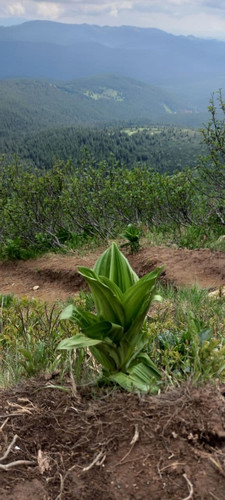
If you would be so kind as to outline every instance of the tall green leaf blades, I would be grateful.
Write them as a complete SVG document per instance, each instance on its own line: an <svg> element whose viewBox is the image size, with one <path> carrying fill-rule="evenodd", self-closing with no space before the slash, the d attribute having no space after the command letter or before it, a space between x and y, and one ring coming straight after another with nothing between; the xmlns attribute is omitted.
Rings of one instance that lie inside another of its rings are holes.
<svg viewBox="0 0 225 500"><path fill-rule="evenodd" d="M144 351L147 339L143 330L143 325L152 300L161 300L155 293L155 283L163 268L157 269L140 279L133 270L125 257L120 251L115 243L98 258L93 270L79 266L79 271L88 283L94 299L96 310L96 315L82 310L78 307L68 306L61 315L61 319L68 319L78 324L82 332L69 339L65 339L59 343L58 349L88 348L97 361L102 367L102 380L107 383L114 382L120 385L128 391L140 391L147 392L154 386L161 376L155 365Z"/></svg>
<svg viewBox="0 0 225 500"><path fill-rule="evenodd" d="M99 276L103 276L108 277L112 281L124 292L139 279L137 275L131 267L128 261L124 255L120 251L115 243L112 243L111 247L104 252L98 259L95 264L94 269L95 273Z"/></svg>

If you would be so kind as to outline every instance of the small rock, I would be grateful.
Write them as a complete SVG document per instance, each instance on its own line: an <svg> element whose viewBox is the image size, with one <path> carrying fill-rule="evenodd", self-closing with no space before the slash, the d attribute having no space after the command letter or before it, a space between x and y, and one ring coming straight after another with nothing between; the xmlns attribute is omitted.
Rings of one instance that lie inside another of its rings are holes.
<svg viewBox="0 0 225 500"><path fill-rule="evenodd" d="M34 292L35 291L36 291L40 288L39 285L37 285L32 288Z"/></svg>
<svg viewBox="0 0 225 500"><path fill-rule="evenodd" d="M225 242L225 235L221 235L217 240L216 243L220 243Z"/></svg>
<svg viewBox="0 0 225 500"><path fill-rule="evenodd" d="M218 289L214 291L209 293L208 296L211 297L221 297L225 296L225 286L221 287Z"/></svg>

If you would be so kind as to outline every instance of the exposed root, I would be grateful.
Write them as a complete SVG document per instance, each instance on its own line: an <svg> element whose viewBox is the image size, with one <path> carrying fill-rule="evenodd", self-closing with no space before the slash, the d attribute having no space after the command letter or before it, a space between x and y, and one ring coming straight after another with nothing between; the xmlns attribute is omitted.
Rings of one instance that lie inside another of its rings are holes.
<svg viewBox="0 0 225 500"><path fill-rule="evenodd" d="M187 483L189 491L189 495L182 500L190 500L194 497L193 496L194 491L193 486L189 479L187 478L186 474L183 474L183 476L185 479Z"/></svg>
<svg viewBox="0 0 225 500"><path fill-rule="evenodd" d="M10 469L14 467L16 467L22 465L34 465L35 462L27 460L19 460L15 461L5 465L1 464L0 465L0 470L8 471Z"/></svg>
<svg viewBox="0 0 225 500"><path fill-rule="evenodd" d="M18 437L18 435L15 435L13 438L13 439L9 445L6 451L2 457L0 457L0 462L4 461L8 456ZM1 469L1 464L0 467Z"/></svg>
<svg viewBox="0 0 225 500"><path fill-rule="evenodd" d="M82 469L83 472L89 471L94 465L101 461L101 465L102 464L105 459L106 455L104 451L103 453L102 449L100 452L91 463L90 465ZM104 460L103 459L104 456Z"/></svg>

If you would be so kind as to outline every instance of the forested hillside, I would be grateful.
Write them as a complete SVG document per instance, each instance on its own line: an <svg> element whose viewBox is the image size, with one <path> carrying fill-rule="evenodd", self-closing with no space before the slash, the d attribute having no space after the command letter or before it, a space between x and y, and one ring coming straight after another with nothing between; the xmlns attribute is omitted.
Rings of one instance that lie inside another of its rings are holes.
<svg viewBox="0 0 225 500"><path fill-rule="evenodd" d="M86 79L81 79L68 82L22 79L14 80L0 80L0 134L5 136L14 132L38 130L45 128L82 124L115 123L119 121L142 119L148 120L152 123L157 122L168 123L185 119L181 101L171 93L132 79L110 75L104 75Z"/></svg>
<svg viewBox="0 0 225 500"><path fill-rule="evenodd" d="M198 156L204 152L205 148L201 140L201 135L197 130L168 126L130 127L119 127L95 128L81 128L67 127L19 135L12 134L7 137L1 136L0 141L0 154L5 154L10 158L14 153L28 164L32 164L38 167L51 168L57 158L66 162L70 158L75 166L81 161L85 149L98 161L107 160L112 154L114 159L128 167L132 167L138 164L146 164L149 168L153 168L158 171L171 173L176 170L181 170L187 166L194 167L198 160Z"/></svg>
<svg viewBox="0 0 225 500"><path fill-rule="evenodd" d="M193 122L201 125L203 116L182 108L182 102L171 93L132 79L110 75L103 75L90 78L66 82L22 79L0 80L0 154L12 155L16 153L20 158L39 166L52 167L55 156L65 161L71 158L75 164L79 161L84 147L99 160L107 159L111 153L119 161L131 166L143 162L159 171L172 171L196 164L197 155L203 151L199 133L188 128ZM181 123L183 127L161 125L165 123L177 125Z"/></svg>

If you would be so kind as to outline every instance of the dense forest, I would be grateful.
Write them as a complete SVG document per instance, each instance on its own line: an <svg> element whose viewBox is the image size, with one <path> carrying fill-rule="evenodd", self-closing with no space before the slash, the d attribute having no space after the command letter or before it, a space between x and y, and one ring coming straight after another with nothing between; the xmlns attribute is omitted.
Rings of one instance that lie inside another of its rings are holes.
<svg viewBox="0 0 225 500"><path fill-rule="evenodd" d="M20 129L24 131L35 131L48 128L82 124L115 123L119 120L147 119L152 123L158 120L167 123L174 115L179 123L179 114L183 114L186 105L172 93L136 80L116 75L104 75L70 81L19 79L0 80L0 133L16 132Z"/></svg>
<svg viewBox="0 0 225 500"><path fill-rule="evenodd" d="M112 154L115 159L129 167L142 163L160 172L171 172L182 169L188 166L193 167L197 164L198 156L206 150L201 138L201 134L193 129L187 129L169 126L143 127L121 127L93 128L77 128L71 127L59 128L27 134L18 135L10 134L6 137L0 137L0 153L11 157L15 154L26 163L40 167L51 168L57 158L65 162L70 158L74 165L78 165L85 149L91 153L97 161L108 159Z"/></svg>
<svg viewBox="0 0 225 500"><path fill-rule="evenodd" d="M78 164L85 148L91 153L97 161L107 160L112 153L116 160L129 166L133 166L142 163L161 172L180 170L188 166L192 167L196 165L198 155L205 153L199 132L193 127L202 123L203 115L185 107L185 100L178 98L171 92L128 78L116 75L99 75L91 78L84 78L70 82L21 79L0 80L0 154L12 158L16 154L23 163L39 167L52 168L56 158L66 161L70 158L74 165ZM207 112L203 114L207 119Z"/></svg>
<svg viewBox="0 0 225 500"><path fill-rule="evenodd" d="M195 107L189 106L185 98L179 98L172 89L170 91L129 78L110 74L108 75L101 75L70 81L61 81L37 79L10 79L0 80L0 136L6 136L13 133L39 131L57 127L80 126L118 125L121 121L128 121L151 124L173 124L179 126L200 126L203 120L207 121L207 113L197 111Z"/></svg>

